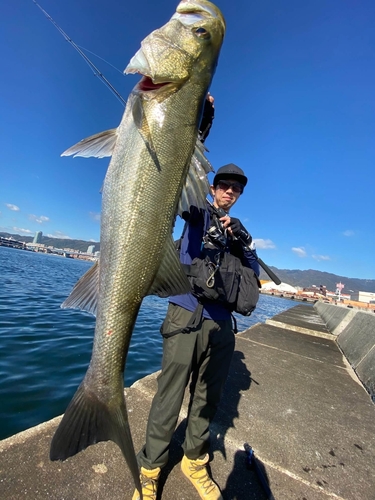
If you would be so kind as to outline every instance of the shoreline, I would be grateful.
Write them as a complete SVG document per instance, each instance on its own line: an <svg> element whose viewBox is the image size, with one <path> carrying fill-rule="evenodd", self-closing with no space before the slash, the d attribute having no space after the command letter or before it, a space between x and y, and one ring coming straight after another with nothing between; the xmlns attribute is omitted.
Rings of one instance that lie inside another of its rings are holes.
<svg viewBox="0 0 375 500"><path fill-rule="evenodd" d="M375 481L372 465L375 461L375 406L358 377L358 369L342 355L350 358L360 348L361 340L369 347L368 339L357 337L365 329L375 345L375 333L371 325L375 317L369 314L317 302L315 306L299 304L236 335L236 347L221 404L211 427L211 470L226 499L251 500L268 500L256 471L247 469L244 442L253 447L257 463L265 477L274 498L296 500L303 497L314 500L335 498L341 500L367 500L373 496ZM0 489L4 498L62 498L91 500L93 496L121 500L130 498L134 490L133 480L118 446L111 442L99 443L63 462L49 462L49 446L60 416L0 442ZM136 451L142 447L151 401L156 389L158 371L139 380L125 390L130 424ZM168 464L162 473L160 488L162 500L181 498L181 485L184 480L179 465L182 454L181 446L189 401L187 390L173 441ZM183 500L196 500L196 490L184 481ZM365 359L363 348L359 357Z"/></svg>

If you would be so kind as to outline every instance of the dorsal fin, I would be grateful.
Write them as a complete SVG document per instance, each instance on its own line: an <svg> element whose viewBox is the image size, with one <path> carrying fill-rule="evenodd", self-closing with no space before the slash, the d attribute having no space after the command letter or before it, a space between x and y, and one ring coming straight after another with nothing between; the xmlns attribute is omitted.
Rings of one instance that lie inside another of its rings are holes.
<svg viewBox="0 0 375 500"><path fill-rule="evenodd" d="M96 316L97 303L99 288L99 261L97 261L79 280L75 285L72 291L65 301L61 305L62 308L71 308L84 310Z"/></svg>
<svg viewBox="0 0 375 500"><path fill-rule="evenodd" d="M209 194L210 189L210 185L206 175L213 170L212 166L204 154L205 147L198 138L194 153L192 157L185 184L183 188L178 208L178 215L181 216L184 211L188 211L191 205L195 206L198 208L205 208L207 195Z"/></svg>

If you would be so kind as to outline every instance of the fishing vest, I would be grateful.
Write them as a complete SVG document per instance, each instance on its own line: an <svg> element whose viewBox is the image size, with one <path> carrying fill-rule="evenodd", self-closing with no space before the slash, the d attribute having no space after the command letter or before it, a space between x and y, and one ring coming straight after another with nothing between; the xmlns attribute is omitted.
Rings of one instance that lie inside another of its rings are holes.
<svg viewBox="0 0 375 500"><path fill-rule="evenodd" d="M191 285L191 293L198 300L198 305L186 327L171 333L162 334L167 338L179 333L188 333L200 324L204 305L211 302L221 305L230 312L235 312L249 317L256 307L259 297L260 282L254 270L243 265L241 259L229 252L231 242L215 241L210 232L211 228L217 226L214 215L209 216L204 218L204 234L199 256L194 258L190 264L181 263ZM175 242L176 251L180 254L187 226L186 222L181 238ZM233 315L235 334L237 329L235 319Z"/></svg>

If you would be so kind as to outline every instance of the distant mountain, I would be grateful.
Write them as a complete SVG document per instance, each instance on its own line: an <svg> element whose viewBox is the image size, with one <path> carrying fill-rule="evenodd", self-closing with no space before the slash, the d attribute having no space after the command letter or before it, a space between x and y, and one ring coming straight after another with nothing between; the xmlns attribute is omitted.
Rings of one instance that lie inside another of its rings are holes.
<svg viewBox="0 0 375 500"><path fill-rule="evenodd" d="M375 292L375 280L370 280L344 277L330 273L313 270L308 270L304 271L300 270L290 270L280 269L270 266L271 270L278 276L281 281L297 287L310 287L315 284L318 287L322 285L326 286L327 290L335 292L336 288L336 284L340 282L346 286L342 291L342 293L349 293L361 291L368 292ZM270 280L267 274L262 269L261 274L261 279Z"/></svg>
<svg viewBox="0 0 375 500"><path fill-rule="evenodd" d="M270 269L279 277L281 281L289 284L293 286L304 287L309 287L315 284L318 288L321 285L326 286L328 291L335 291L337 283L342 282L345 286L342 293L349 293L361 291L370 292L375 292L375 280L370 280L351 278L314 270L293 270L277 269L275 266ZM89 245L95 245L95 251L100 251L100 243L81 240L65 239L51 238L43 236L41 242L47 246L52 246L56 248L68 248L84 252L86 252ZM20 241L29 242L33 242L33 237L25 236L21 236L17 234L1 233L0 231L0 236L13 238ZM261 279L266 281L270 279L266 273L261 268Z"/></svg>

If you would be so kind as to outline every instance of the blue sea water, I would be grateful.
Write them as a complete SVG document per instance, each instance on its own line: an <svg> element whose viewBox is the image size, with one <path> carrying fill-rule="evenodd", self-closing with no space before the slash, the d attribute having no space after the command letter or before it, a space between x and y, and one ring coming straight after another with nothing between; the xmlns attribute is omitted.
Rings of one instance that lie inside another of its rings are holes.
<svg viewBox="0 0 375 500"><path fill-rule="evenodd" d="M82 311L61 309L60 305L70 292L74 284L90 267L92 263L50 255L0 247L0 440L5 438L63 413L85 373L90 360L96 319L91 315ZM159 330L167 309L167 300L151 296L144 299L133 333L125 370L125 385L129 386L137 380L160 369L162 352L162 339ZM295 305L294 301L261 295L256 311L249 317L237 316L239 332L258 322L261 322Z"/></svg>

